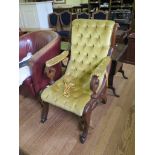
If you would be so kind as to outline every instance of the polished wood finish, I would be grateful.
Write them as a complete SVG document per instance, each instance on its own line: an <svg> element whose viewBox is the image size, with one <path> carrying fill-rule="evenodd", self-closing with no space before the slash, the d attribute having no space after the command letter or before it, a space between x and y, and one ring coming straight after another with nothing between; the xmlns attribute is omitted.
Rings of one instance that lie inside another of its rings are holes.
<svg viewBox="0 0 155 155"><path fill-rule="evenodd" d="M50 83L48 84L53 84L54 83L54 79L56 71L54 67L52 66L49 67L45 66L44 73L50 80Z"/></svg>
<svg viewBox="0 0 155 155"><path fill-rule="evenodd" d="M30 155L80 155L116 155L120 154L127 155L134 155L134 147L135 143L134 136L134 114L135 92L134 79L135 81L135 70L133 65L124 64L124 68L129 79L127 80L123 80L121 75L117 73L114 79L115 85L117 87L117 91L121 94L120 98L113 97L110 90L107 91L108 99L106 104L99 104L94 110L91 115L92 115L89 128L87 140L84 145L81 145L77 137L79 134L79 127L77 123L79 119L76 115L72 114L54 106L49 106L49 112L48 119L45 124L40 123L40 106L37 101L20 95L19 98L19 106L20 110L19 117L19 125L20 141L19 145L21 150L25 153L25 152Z"/></svg>

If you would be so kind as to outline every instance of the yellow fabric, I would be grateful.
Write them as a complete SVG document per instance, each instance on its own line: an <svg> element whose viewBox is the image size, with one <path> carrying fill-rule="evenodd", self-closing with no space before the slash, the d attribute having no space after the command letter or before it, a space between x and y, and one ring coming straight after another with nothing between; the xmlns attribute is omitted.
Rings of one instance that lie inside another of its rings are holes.
<svg viewBox="0 0 155 155"><path fill-rule="evenodd" d="M101 85L103 78L106 73L106 68L110 61L110 57L106 57L110 48L112 31L115 23L113 21L103 20L76 19L72 23L72 36L71 57L65 75L60 79L50 86L45 89L41 95L42 100L49 103L76 114L82 116L83 111L85 106L90 99L91 92L90 87L90 82L91 78L94 74L99 76L100 84Z"/></svg>
<svg viewBox="0 0 155 155"><path fill-rule="evenodd" d="M65 59L68 55L70 53L68 51L64 51L64 52L57 56L47 61L46 62L46 67L50 67L53 66L58 63Z"/></svg>

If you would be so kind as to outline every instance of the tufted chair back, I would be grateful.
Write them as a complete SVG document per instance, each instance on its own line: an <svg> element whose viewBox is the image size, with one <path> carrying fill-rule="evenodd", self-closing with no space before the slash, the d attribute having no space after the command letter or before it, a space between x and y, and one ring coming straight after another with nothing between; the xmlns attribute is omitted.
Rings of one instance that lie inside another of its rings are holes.
<svg viewBox="0 0 155 155"><path fill-rule="evenodd" d="M91 74L92 70L102 61L104 57L106 57L110 48L112 36L112 34L115 23L114 21L102 20L104 21L99 20L85 19L77 19L72 22L72 36L71 43L72 41L71 52L71 58L67 68L66 73L65 75L69 77L71 75L73 79L84 77L82 76L85 75Z"/></svg>

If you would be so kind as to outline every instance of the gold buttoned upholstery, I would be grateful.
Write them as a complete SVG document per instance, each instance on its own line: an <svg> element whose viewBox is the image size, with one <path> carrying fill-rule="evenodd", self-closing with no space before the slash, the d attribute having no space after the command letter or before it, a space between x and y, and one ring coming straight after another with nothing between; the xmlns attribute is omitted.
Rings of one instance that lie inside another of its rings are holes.
<svg viewBox="0 0 155 155"><path fill-rule="evenodd" d="M97 75L99 78L99 83L100 81L99 88L100 88L104 75L106 75L106 68L110 61L110 57L107 56L111 43L111 39L113 30L115 23L114 21L104 20L81 19L77 19L72 22L72 28L71 51L71 56L66 72L63 77L50 86L45 89L44 90L41 95L42 100L56 106L68 111L75 113L77 115L82 116L84 108L90 99L92 93L90 89L90 80L93 75Z"/></svg>

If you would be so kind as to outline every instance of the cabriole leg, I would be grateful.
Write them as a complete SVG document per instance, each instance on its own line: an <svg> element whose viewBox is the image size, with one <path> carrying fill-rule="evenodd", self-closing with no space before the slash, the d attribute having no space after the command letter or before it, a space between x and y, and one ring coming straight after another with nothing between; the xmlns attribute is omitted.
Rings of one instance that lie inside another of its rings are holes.
<svg viewBox="0 0 155 155"><path fill-rule="evenodd" d="M119 70L119 71L122 75L124 79L128 79L128 77L126 77L123 69L123 65Z"/></svg>
<svg viewBox="0 0 155 155"><path fill-rule="evenodd" d="M80 142L83 144L86 140L87 136L90 123L90 120L91 112L86 112L88 113L84 113L82 117L83 122L82 120L82 122L84 127L83 126L83 131L81 135L80 136Z"/></svg>

